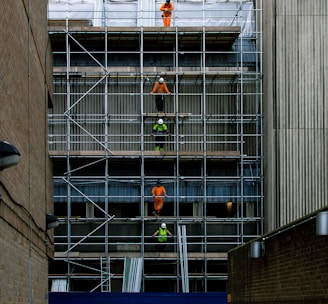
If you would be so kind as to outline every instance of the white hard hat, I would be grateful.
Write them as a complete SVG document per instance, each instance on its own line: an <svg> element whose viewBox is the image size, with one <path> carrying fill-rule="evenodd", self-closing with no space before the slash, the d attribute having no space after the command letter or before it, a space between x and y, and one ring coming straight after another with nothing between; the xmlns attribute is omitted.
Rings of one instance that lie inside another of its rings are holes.
<svg viewBox="0 0 328 304"><path fill-rule="evenodd" d="M164 83L164 78L162 77L159 78L159 83Z"/></svg>
<svg viewBox="0 0 328 304"><path fill-rule="evenodd" d="M162 223L161 226L162 229L165 229L166 228L166 224L164 223Z"/></svg>
<svg viewBox="0 0 328 304"><path fill-rule="evenodd" d="M158 122L159 125L162 125L163 123L163 119L159 119Z"/></svg>

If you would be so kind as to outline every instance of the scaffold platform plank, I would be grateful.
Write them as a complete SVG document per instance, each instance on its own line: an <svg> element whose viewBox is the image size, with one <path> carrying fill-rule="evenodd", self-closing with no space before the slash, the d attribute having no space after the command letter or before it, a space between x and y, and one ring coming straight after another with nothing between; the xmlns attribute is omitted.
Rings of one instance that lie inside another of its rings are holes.
<svg viewBox="0 0 328 304"><path fill-rule="evenodd" d="M191 113L167 113L164 112L160 113L144 113L143 116L145 118L158 118L171 119L175 119L177 117L181 119L183 119L187 118L193 114Z"/></svg>
<svg viewBox="0 0 328 304"><path fill-rule="evenodd" d="M108 27L102 26L92 26L92 21L88 19L48 19L48 32L57 31L62 31L63 27L68 26L70 31L98 32L107 32L113 34L120 34L124 33L132 35L139 32L152 33L156 36L157 40L161 40L162 37L158 37L158 32L164 32L169 35L170 33L174 35L176 31L181 32L189 38L189 34L201 33L204 31L208 33L216 33L215 41L219 41L219 38L226 40L235 40L239 35L241 31L241 26L209 26L201 27L203 26L187 27L183 26L171 27L149 27L127 26L123 27L119 26L112 26Z"/></svg>
<svg viewBox="0 0 328 304"><path fill-rule="evenodd" d="M210 252L206 253L196 252L188 252L188 258L191 259L207 258L208 259L227 259L228 254L225 252ZM72 259L77 258L86 258L91 259L93 258L98 259L104 256L104 252L76 252L74 251L69 254ZM145 252L144 255L145 259L150 259L163 258L164 256L168 259L173 258L171 259L175 259L179 253L173 252L162 252L161 254L158 252ZM137 252L111 252L111 259L119 259L124 258L128 256L137 256ZM55 252L55 258L65 258L68 256L61 252Z"/></svg>
<svg viewBox="0 0 328 304"><path fill-rule="evenodd" d="M177 71L167 71L163 72L162 69L158 69L153 67L149 68L145 67L144 70L143 76L141 76L139 72L131 72L130 67L119 66L111 67L109 74L105 76L104 71L101 67L93 66L94 67L86 66L71 66L69 73L70 77L97 78L105 77L115 79L124 78L138 78L142 77L152 79L156 78L160 75L168 80L173 81L177 76L181 80L182 78L195 79L199 79L204 76L207 81L217 79L233 79L239 76L243 73L247 73L251 70L247 67L240 68L230 67L224 69L220 67L213 67L211 70L207 69L205 71L197 70L193 70L197 67L185 67L181 68ZM53 73L56 75L60 74L61 75L67 73L67 66L57 66L53 68Z"/></svg>
<svg viewBox="0 0 328 304"><path fill-rule="evenodd" d="M159 157L174 158L178 157L183 158L201 158L205 157L210 158L220 158L235 159L240 157L240 151L177 151L106 151L56 151L49 151L50 157L69 157L67 156L76 157L94 157L127 158L145 157L150 158L150 157L157 158Z"/></svg>

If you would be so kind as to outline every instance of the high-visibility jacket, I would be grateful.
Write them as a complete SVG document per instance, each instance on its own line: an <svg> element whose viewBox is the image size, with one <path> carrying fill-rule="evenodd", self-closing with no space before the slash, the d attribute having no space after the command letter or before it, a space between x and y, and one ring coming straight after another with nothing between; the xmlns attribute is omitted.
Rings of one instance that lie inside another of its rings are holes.
<svg viewBox="0 0 328 304"><path fill-rule="evenodd" d="M163 228L159 227L158 242L166 242L167 240L167 228Z"/></svg>
<svg viewBox="0 0 328 304"><path fill-rule="evenodd" d="M152 134L153 133L162 134L166 134L168 133L168 129L166 125L167 124L162 123L164 124L161 125L157 123L153 126Z"/></svg>
<svg viewBox="0 0 328 304"><path fill-rule="evenodd" d="M163 11L163 15L164 17L168 17L171 16L172 12L174 8L172 3L166 4L168 3L164 3L160 8L161 11Z"/></svg>
<svg viewBox="0 0 328 304"><path fill-rule="evenodd" d="M166 195L166 190L164 186L156 186L152 188L152 195L157 196L157 197L160 196Z"/></svg>
<svg viewBox="0 0 328 304"><path fill-rule="evenodd" d="M170 92L165 82L161 84L159 82L155 82L155 84L151 93L165 93L170 94Z"/></svg>

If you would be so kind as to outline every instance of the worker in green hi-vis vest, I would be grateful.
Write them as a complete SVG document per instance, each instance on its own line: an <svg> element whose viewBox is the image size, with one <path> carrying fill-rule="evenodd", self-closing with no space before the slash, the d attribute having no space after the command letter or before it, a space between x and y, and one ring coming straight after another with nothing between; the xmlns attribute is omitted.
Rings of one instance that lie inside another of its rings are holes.
<svg viewBox="0 0 328 304"><path fill-rule="evenodd" d="M169 134L168 128L166 124L163 121L163 119L158 119L157 123L153 126L152 133L155 137L155 151L164 151L164 148L165 136Z"/></svg>
<svg viewBox="0 0 328 304"><path fill-rule="evenodd" d="M160 227L156 230L152 236L152 237L156 237L157 236L158 243L158 247L159 251L164 251L166 246L167 238L168 234L171 237L173 237L173 234L167 228L165 223L162 223Z"/></svg>

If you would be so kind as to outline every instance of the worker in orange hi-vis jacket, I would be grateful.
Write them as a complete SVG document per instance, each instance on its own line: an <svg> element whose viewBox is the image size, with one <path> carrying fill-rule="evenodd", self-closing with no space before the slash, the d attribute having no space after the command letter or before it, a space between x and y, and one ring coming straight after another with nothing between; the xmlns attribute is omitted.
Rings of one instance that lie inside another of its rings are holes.
<svg viewBox="0 0 328 304"><path fill-rule="evenodd" d="M156 94L155 100L156 106L158 112L163 112L165 99L163 93L170 94L172 93L169 90L163 77L160 77L158 81L156 81L151 92L151 94Z"/></svg>
<svg viewBox="0 0 328 304"><path fill-rule="evenodd" d="M164 27L170 27L172 12L174 8L172 2L171 4L170 0L166 0L166 2L161 5L160 9L163 13L162 14L163 23Z"/></svg>
<svg viewBox="0 0 328 304"><path fill-rule="evenodd" d="M154 210L152 214L156 216L159 216L164 204L164 201L163 196L167 197L167 195L165 187L162 184L161 186L161 182L158 180L156 184L152 189L152 194L154 198Z"/></svg>

